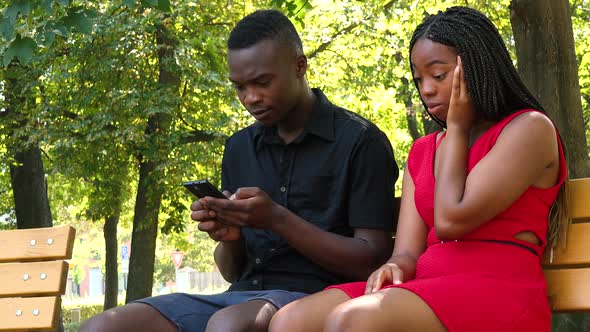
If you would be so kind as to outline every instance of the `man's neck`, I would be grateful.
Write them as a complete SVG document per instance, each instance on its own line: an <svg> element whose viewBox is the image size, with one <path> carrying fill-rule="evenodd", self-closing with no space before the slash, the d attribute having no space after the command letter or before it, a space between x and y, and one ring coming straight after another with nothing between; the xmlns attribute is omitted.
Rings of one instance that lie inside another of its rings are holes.
<svg viewBox="0 0 590 332"><path fill-rule="evenodd" d="M303 131L304 127L312 113L316 99L317 98L309 87L305 91L300 102L284 119L277 124L277 130L278 134L283 140L287 144L295 140Z"/></svg>

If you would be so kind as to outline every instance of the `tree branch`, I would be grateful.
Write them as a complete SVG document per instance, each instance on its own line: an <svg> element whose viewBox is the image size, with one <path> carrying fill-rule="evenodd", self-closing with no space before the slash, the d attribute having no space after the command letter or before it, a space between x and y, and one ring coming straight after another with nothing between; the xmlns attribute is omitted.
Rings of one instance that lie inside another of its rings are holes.
<svg viewBox="0 0 590 332"><path fill-rule="evenodd" d="M220 138L225 138L228 136L223 134L215 133L210 133L199 130L194 130L190 132L189 132L183 136L180 142L181 144L185 144L197 142L207 142Z"/></svg>
<svg viewBox="0 0 590 332"><path fill-rule="evenodd" d="M308 54L308 60L313 58L328 48L334 40L340 36L350 32L360 25L360 23L354 23L350 25L332 35L328 41L322 44L315 50ZM383 6L383 11L388 12L397 0L391 0ZM367 15L362 21L370 19L371 15Z"/></svg>

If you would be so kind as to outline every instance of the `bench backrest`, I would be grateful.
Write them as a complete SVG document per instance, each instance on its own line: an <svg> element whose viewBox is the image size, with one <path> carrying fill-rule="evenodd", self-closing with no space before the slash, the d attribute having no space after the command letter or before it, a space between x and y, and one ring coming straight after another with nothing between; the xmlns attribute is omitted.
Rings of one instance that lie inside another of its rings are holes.
<svg viewBox="0 0 590 332"><path fill-rule="evenodd" d="M75 229L69 226L0 231L0 331L49 330L53 330L57 328L61 302L61 295L64 294L68 269L68 263L63 259L71 259L75 233Z"/></svg>
<svg viewBox="0 0 590 332"><path fill-rule="evenodd" d="M568 210L573 223L569 227L565 248L557 248L547 254L544 260L544 271L548 286L548 295L550 299L553 311L590 311L590 178L569 179Z"/></svg>

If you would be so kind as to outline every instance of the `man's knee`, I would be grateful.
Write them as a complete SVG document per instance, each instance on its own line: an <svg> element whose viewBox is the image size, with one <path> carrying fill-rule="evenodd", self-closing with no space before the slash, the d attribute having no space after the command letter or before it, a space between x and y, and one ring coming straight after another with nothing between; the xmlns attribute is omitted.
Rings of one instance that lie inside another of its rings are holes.
<svg viewBox="0 0 590 332"><path fill-rule="evenodd" d="M132 303L124 306L111 309L106 311L87 320L81 327L80 332L106 332L149 331L176 332L178 329L168 319L163 316L155 309L148 305L140 303Z"/></svg>
<svg viewBox="0 0 590 332"><path fill-rule="evenodd" d="M255 300L244 303L227 307L215 313L208 322L206 332L222 332L229 331L244 332L267 331L270 321L277 310L275 306L265 301L259 300Z"/></svg>

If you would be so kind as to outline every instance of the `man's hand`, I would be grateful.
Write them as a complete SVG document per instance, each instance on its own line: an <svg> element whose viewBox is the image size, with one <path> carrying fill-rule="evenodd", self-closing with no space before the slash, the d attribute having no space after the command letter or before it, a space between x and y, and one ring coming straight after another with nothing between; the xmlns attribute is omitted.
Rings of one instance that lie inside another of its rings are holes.
<svg viewBox="0 0 590 332"><path fill-rule="evenodd" d="M199 221L198 229L203 232L207 232L213 240L226 242L239 240L241 236L240 228L239 227L223 224L217 220L215 211L211 210L207 205L205 199L201 199L191 203L191 218L196 221ZM225 191L223 192L227 197L231 196L231 192Z"/></svg>
<svg viewBox="0 0 590 332"><path fill-rule="evenodd" d="M274 223L280 222L282 213L287 210L273 201L261 188L251 187L239 188L236 193L232 196L234 199L227 200L208 197L204 198L204 203L210 210L210 214L215 216L217 221L226 225L239 226L246 226L254 228L266 229L270 229Z"/></svg>

